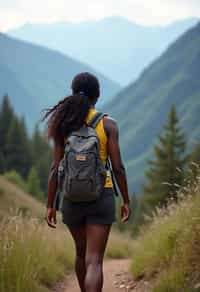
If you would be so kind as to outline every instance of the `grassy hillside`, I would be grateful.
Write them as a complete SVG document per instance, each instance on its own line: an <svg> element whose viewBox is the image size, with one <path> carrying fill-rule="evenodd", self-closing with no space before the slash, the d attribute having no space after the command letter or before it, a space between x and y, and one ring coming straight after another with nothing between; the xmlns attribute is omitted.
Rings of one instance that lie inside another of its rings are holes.
<svg viewBox="0 0 200 292"><path fill-rule="evenodd" d="M158 209L153 219L153 221L144 227L138 239L134 242L133 251L133 258L131 271L135 279L141 279L149 281L152 285L152 292L186 292L199 291L200 275L200 247L199 243L200 239L200 177L196 183L190 184L179 191L179 201L178 205L171 202L166 210Z"/></svg>
<svg viewBox="0 0 200 292"><path fill-rule="evenodd" d="M74 247L71 236L66 227L61 221L61 213L57 212L57 229L49 228L44 220L45 212L45 206L29 195L23 192L20 188L9 182L2 176L0 176L0 257L0 292L45 292L52 291L51 288L56 281L64 276L67 272L71 272L74 264ZM130 255L131 245L131 241L129 237L124 234L122 235L113 230L111 234L106 252L106 257L117 258L122 258Z"/></svg>
<svg viewBox="0 0 200 292"><path fill-rule="evenodd" d="M51 106L59 100L71 92L70 86L72 78L78 73L88 71L97 75L101 83L102 89L101 93L102 97L101 101L102 103L111 98L120 88L118 84L110 80L94 70L94 69L71 58L58 52L9 37L4 34L0 33L0 75L1 79L0 92L0 101L3 94L8 93L11 99L11 102L19 114L24 114L28 122L28 127L33 127L39 117L40 111L44 108Z"/></svg>
<svg viewBox="0 0 200 292"><path fill-rule="evenodd" d="M0 216L2 217L11 215L18 215L21 211L22 215L29 215L29 217L32 217L43 218L45 213L45 207L40 201L36 200L33 196L29 195L26 193L16 185L10 182L1 175L0 176Z"/></svg>
<svg viewBox="0 0 200 292"><path fill-rule="evenodd" d="M98 21L85 21L77 24L67 22L48 24L35 24L27 23L20 27L14 30L8 31L10 35L58 50L92 66L107 76L125 86L134 79L137 78L140 73L147 65L164 51L170 43L180 36L183 32L197 23L197 18L186 19L172 23L166 26L148 26L140 25L130 21L125 18L116 16L107 17Z"/></svg>
<svg viewBox="0 0 200 292"><path fill-rule="evenodd" d="M65 274L67 270L71 270L73 266L74 255L73 244L71 238L61 225L55 230L50 229L44 221L45 207L39 202L29 195L25 193L15 185L7 181L4 177L0 176L0 231L1 235L0 242L0 255L1 259L0 264L0 291L3 292L37 292L45 292L50 291L48 287L52 285Z"/></svg>
<svg viewBox="0 0 200 292"><path fill-rule="evenodd" d="M104 111L108 112L118 121L120 129L120 137L123 156L126 162L129 178L129 182L131 189L138 190L140 184L143 180L144 171L146 164L146 160L152 156L152 146L155 142L155 138L160 132L166 120L169 109L172 102L176 105L181 124L187 136L187 140L190 146L199 141L200 131L199 119L200 109L200 85L199 81L200 69L200 23L198 25L191 29L169 47L167 51L154 62L145 70L137 81L131 84L123 90L109 103L104 107Z"/></svg>

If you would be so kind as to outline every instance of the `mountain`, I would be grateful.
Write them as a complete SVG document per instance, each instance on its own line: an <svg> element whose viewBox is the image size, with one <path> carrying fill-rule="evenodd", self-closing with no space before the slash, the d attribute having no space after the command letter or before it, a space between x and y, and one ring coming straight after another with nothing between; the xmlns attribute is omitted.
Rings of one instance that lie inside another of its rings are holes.
<svg viewBox="0 0 200 292"><path fill-rule="evenodd" d="M175 42L141 74L140 78L121 91L111 102L104 106L104 111L109 113L118 121L120 130L120 140L122 151L122 155L126 163L130 188L138 191L140 185L144 180L144 171L147 164L146 160L152 157L152 151L153 145L156 141L157 135L161 133L163 125L166 124L167 114L172 103L176 105L181 125L186 133L189 149L196 143L200 143L200 125L199 121L200 113L200 84L199 80L200 72L200 23L188 31Z"/></svg>
<svg viewBox="0 0 200 292"><path fill-rule="evenodd" d="M8 93L11 101L17 113L24 114L30 128L34 126L39 116L42 109L53 105L59 100L71 92L70 86L72 78L78 73L88 71L95 74L99 79L102 88L101 93L102 97L100 100L101 104L113 97L118 91L120 87L118 84L110 80L90 67L56 51L15 39L11 38L4 34L0 33L0 102L4 93Z"/></svg>
<svg viewBox="0 0 200 292"><path fill-rule="evenodd" d="M166 26L151 26L153 27L139 25L121 17L113 16L97 21L82 22L78 24L67 23L41 24L33 24L27 23L21 27L14 30L8 31L9 35L13 36L58 50L74 58L91 65L95 69L100 71L111 79L116 81L122 85L126 85L138 77L142 70L146 67L168 47L170 43L180 36L184 32L189 28L196 24L198 20L194 18L178 21Z"/></svg>

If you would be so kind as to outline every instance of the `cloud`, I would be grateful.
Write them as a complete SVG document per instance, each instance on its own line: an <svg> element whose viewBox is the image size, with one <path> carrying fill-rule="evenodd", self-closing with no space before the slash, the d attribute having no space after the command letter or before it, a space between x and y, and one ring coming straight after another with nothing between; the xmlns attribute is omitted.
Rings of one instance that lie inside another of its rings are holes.
<svg viewBox="0 0 200 292"><path fill-rule="evenodd" d="M3 26L4 29L21 23L26 21L36 23L60 21L75 21L73 22L92 19L99 19L103 17L114 15L120 15L126 17L130 20L149 25L158 24L164 24L177 19L195 16L200 17L200 0L119 0L59 0L0 0L0 30Z"/></svg>
<svg viewBox="0 0 200 292"><path fill-rule="evenodd" d="M3 8L16 8L18 6L19 2L18 0L0 0L0 9Z"/></svg>

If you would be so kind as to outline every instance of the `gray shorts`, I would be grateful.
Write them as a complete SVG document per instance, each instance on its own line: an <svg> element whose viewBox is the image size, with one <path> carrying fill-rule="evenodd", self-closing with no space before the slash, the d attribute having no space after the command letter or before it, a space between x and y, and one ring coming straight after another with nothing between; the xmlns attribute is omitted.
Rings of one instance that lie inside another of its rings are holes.
<svg viewBox="0 0 200 292"><path fill-rule="evenodd" d="M114 188L105 188L101 195L97 200L89 202L72 202L64 198L61 210L62 216L62 222L69 226L76 227L85 224L110 224L116 221L115 195L113 189Z"/></svg>

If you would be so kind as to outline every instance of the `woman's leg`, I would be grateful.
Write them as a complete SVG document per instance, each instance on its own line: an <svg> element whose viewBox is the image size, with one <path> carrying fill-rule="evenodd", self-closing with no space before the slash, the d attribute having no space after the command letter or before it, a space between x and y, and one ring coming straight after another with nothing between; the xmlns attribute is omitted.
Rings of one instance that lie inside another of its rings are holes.
<svg viewBox="0 0 200 292"><path fill-rule="evenodd" d="M82 227L75 228L69 227L69 229L71 233L75 243L76 249L76 254L75 269L79 284L80 288L81 288L81 292L86 292L85 285L86 265L85 259L86 251L86 226L84 225L80 226Z"/></svg>
<svg viewBox="0 0 200 292"><path fill-rule="evenodd" d="M86 249L86 271L85 284L86 292L100 292L102 291L103 283L103 259L107 241L108 239L109 234L111 225L99 225L87 224L86 227L87 246Z"/></svg>

